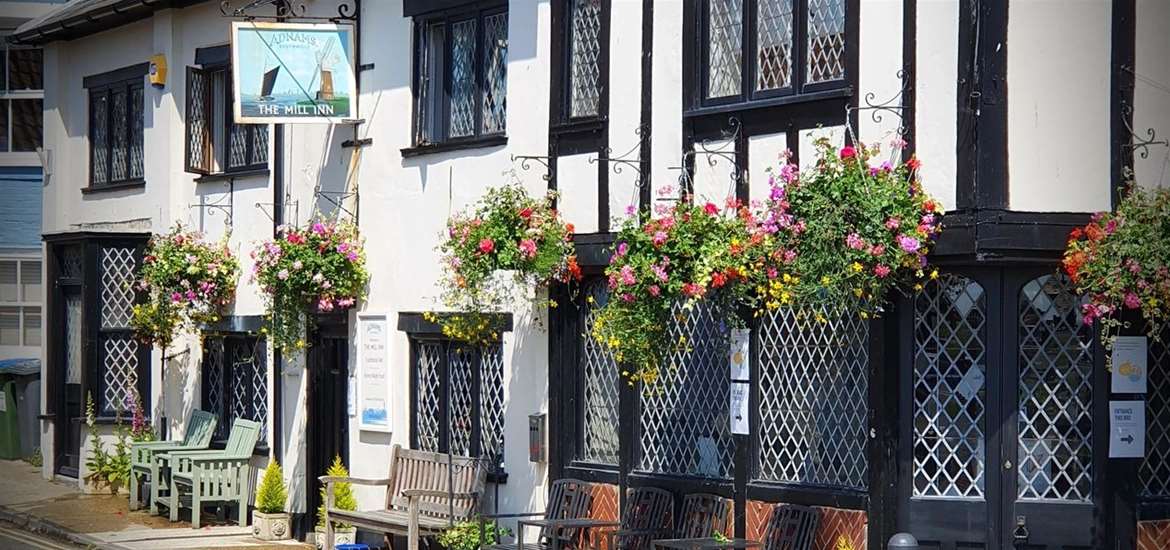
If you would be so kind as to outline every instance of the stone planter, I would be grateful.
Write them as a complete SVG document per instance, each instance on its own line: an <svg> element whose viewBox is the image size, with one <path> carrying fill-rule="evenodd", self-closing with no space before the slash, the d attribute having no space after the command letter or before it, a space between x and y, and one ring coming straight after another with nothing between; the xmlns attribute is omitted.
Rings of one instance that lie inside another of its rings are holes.
<svg viewBox="0 0 1170 550"><path fill-rule="evenodd" d="M256 539L263 541L275 541L288 539L291 535L290 528L290 515L284 512L278 513L264 513L257 511L253 511L252 519L253 535Z"/></svg>
<svg viewBox="0 0 1170 550"><path fill-rule="evenodd" d="M334 546L342 544L352 544L356 542L356 527L350 527L346 528L334 528ZM316 526L315 531L314 541L316 549L323 550L325 547L326 536L324 526Z"/></svg>

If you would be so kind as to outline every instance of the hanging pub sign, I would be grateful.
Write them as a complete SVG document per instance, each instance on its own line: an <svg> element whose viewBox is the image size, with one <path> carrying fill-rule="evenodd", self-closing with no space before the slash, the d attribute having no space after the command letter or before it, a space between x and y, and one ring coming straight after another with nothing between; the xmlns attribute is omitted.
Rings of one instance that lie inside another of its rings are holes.
<svg viewBox="0 0 1170 550"><path fill-rule="evenodd" d="M236 123L337 123L356 118L356 82L354 74L354 39L352 26L329 24L289 23L270 23L251 21L238 21L232 23L232 74L234 119Z"/></svg>

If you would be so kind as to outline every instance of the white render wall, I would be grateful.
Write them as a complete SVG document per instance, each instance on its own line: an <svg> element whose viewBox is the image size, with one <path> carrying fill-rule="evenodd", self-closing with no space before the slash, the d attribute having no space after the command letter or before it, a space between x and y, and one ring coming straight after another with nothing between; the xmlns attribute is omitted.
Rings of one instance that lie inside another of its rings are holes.
<svg viewBox="0 0 1170 550"><path fill-rule="evenodd" d="M1134 130L1140 139L1149 139L1148 130L1154 130L1158 141L1165 141L1170 134L1170 63L1167 59L1167 54L1170 50L1170 34L1165 31L1164 23L1170 20L1170 3L1163 0L1137 0L1136 5L1136 34L1134 108ZM1148 148L1146 158L1142 158L1139 149L1134 156L1135 177L1138 184L1147 187L1170 187L1170 145L1155 145Z"/></svg>

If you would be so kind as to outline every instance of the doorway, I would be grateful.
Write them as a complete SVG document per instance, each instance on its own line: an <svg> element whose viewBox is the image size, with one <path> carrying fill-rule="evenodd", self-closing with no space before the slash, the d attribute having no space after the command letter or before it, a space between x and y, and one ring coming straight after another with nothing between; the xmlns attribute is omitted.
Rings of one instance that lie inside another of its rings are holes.
<svg viewBox="0 0 1170 550"><path fill-rule="evenodd" d="M1107 391L1103 361L1093 327L1081 323L1081 302L1067 278L1051 269L982 269L954 270L929 283L907 302L900 320L903 334L912 335L900 359L899 498L898 529L914 533L924 548L1006 550L1076 550L1104 547L1103 518Z"/></svg>
<svg viewBox="0 0 1170 550"><path fill-rule="evenodd" d="M306 434L307 460L306 464L309 474L306 509L310 518L307 530L311 531L316 521L316 512L321 502L319 477L324 475L336 456L340 457L345 466L350 467L348 451L348 432L349 348L347 320L345 316L320 317L311 339L311 344L308 350L307 427Z"/></svg>

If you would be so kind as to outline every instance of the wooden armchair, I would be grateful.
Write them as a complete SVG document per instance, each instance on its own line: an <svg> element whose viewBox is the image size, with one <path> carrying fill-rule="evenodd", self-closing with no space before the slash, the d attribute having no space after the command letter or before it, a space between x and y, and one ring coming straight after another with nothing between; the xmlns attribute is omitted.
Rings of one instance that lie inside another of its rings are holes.
<svg viewBox="0 0 1170 550"><path fill-rule="evenodd" d="M732 536L732 521L733 501L716 495L703 493L694 493L684 497L682 514L676 531L677 537L687 539L712 537L716 531L726 536Z"/></svg>
<svg viewBox="0 0 1170 550"><path fill-rule="evenodd" d="M769 519L764 535L763 550L812 550L813 544L820 518L820 512L815 508L791 504L777 504L774 508Z"/></svg>
<svg viewBox="0 0 1170 550"><path fill-rule="evenodd" d="M586 519L593 497L591 484L577 479L563 478L552 482L545 510L541 512L534 512L491 514L482 515L480 529L484 533L488 521L494 524L503 519L518 519L517 543L500 543L485 546L480 550L534 550L574 548L578 545L580 530L592 527L595 522ZM523 544L523 531L526 526L536 527L541 530L536 544Z"/></svg>
<svg viewBox="0 0 1170 550"><path fill-rule="evenodd" d="M253 483L251 477L251 461L254 448L259 439L261 427L257 422L237 418L233 423L228 440L223 450L177 451L155 455L161 469L169 479L169 494L155 501L168 507L171 521L178 521L179 508L185 503L191 508L192 528L200 528L202 505L214 503L236 504L239 526L247 525L247 512Z"/></svg>
<svg viewBox="0 0 1170 550"><path fill-rule="evenodd" d="M607 545L605 550L649 550L652 540L670 536L673 531L674 517L674 497L669 491L651 487L638 487L627 490L626 505L621 515L621 529L607 533Z"/></svg>
<svg viewBox="0 0 1170 550"><path fill-rule="evenodd" d="M218 422L215 416L205 411L195 410L187 422L184 437L180 440L130 443L131 460L129 510L137 510L140 504L139 485L143 478L152 485L149 503L151 514L157 513L156 499L158 495L159 477L158 464L153 458L156 453L176 451L201 450L208 448Z"/></svg>

